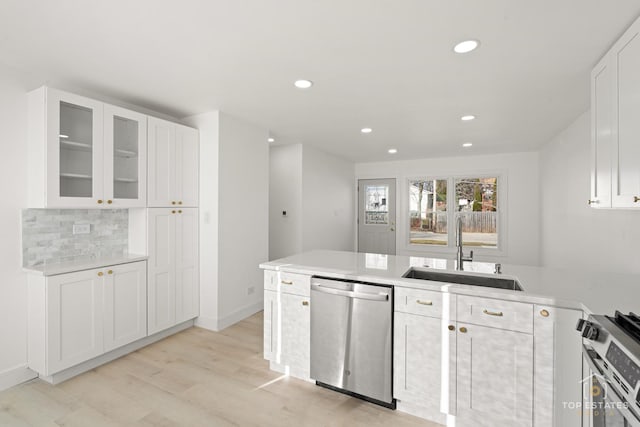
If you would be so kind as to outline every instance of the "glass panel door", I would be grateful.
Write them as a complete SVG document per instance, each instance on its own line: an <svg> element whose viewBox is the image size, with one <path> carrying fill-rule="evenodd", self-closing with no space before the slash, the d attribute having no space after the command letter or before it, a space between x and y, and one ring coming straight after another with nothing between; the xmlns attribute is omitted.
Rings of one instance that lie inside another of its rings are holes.
<svg viewBox="0 0 640 427"><path fill-rule="evenodd" d="M139 128L140 124L135 120L129 119L124 117L114 116L113 123L114 152L113 197L116 199L138 199L139 195L139 176L138 159L140 147L139 134Z"/></svg>
<svg viewBox="0 0 640 427"><path fill-rule="evenodd" d="M89 198L93 197L93 185L94 173L93 166L94 146L93 133L94 127L93 118L94 112L91 108L60 101L59 108L59 127L60 131L58 136L60 149L59 162L60 197Z"/></svg>

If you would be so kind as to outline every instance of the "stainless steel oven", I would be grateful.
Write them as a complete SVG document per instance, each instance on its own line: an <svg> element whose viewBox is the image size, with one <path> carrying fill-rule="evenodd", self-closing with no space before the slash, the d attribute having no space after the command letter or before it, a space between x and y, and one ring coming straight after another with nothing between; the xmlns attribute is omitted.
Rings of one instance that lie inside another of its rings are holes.
<svg viewBox="0 0 640 427"><path fill-rule="evenodd" d="M585 339L583 346L583 356L590 369L590 375L585 380L585 413L591 417L590 427L640 427L640 318L632 313L627 316L617 311L615 317L592 315L586 320L579 321L577 328Z"/></svg>

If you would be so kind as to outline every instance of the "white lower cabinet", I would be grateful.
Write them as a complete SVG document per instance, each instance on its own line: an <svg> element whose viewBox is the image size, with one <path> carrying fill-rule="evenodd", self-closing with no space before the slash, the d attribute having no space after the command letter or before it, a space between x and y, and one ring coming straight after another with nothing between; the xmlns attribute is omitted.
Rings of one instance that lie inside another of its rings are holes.
<svg viewBox="0 0 640 427"><path fill-rule="evenodd" d="M198 210L194 208L156 208L149 209L148 218L149 253L148 310L148 324L149 334L156 333L198 316L199 312L198 236Z"/></svg>
<svg viewBox="0 0 640 427"><path fill-rule="evenodd" d="M286 290L293 289L301 294L288 293L281 290L264 290L264 358L270 361L272 369L278 370L300 379L309 380L310 372L310 306L309 289L287 287ZM265 283L271 283L273 272L265 271ZM311 279L307 276L307 283Z"/></svg>
<svg viewBox="0 0 640 427"><path fill-rule="evenodd" d="M308 379L310 375L310 316L309 297L282 293L280 297L281 303L280 307L282 320L281 327L281 345L282 353L280 362L288 368L289 374L297 378Z"/></svg>
<svg viewBox="0 0 640 427"><path fill-rule="evenodd" d="M28 363L30 368L42 375L49 376L86 361L146 336L146 261L139 262L46 277L29 275L29 287L29 330Z"/></svg>
<svg viewBox="0 0 640 427"><path fill-rule="evenodd" d="M441 319L406 313L394 312L394 371L393 382L394 397L403 404L408 404L416 415L442 422L440 411L441 397L442 352L441 337Z"/></svg>
<svg viewBox="0 0 640 427"><path fill-rule="evenodd" d="M533 336L529 334L458 322L457 345L457 363L456 384L457 394L456 427L472 426L533 426L533 374L534 359Z"/></svg>
<svg viewBox="0 0 640 427"><path fill-rule="evenodd" d="M104 282L104 352L109 351L140 339L147 335L147 294L146 263L132 263L115 266L108 269Z"/></svg>

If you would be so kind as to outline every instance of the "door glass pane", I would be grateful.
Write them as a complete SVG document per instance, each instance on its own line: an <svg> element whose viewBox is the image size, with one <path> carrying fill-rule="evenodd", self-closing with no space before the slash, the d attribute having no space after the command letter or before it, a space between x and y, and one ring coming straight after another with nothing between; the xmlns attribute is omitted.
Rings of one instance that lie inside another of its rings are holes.
<svg viewBox="0 0 640 427"><path fill-rule="evenodd" d="M389 187L385 185L367 185L365 188L365 224L370 225L388 225L389 223L388 201L389 191Z"/></svg>
<svg viewBox="0 0 640 427"><path fill-rule="evenodd" d="M443 245L448 245L447 202L447 180L442 180L435 179L431 180L421 180L411 181L409 186L410 216L410 244Z"/></svg>
<svg viewBox="0 0 640 427"><path fill-rule="evenodd" d="M498 211L498 181L496 177L487 178L461 178L455 180L456 205L458 213L462 219L462 229L463 245L483 247L497 247L498 235L497 231Z"/></svg>
<svg viewBox="0 0 640 427"><path fill-rule="evenodd" d="M92 168L93 150L93 113L92 109L60 101L60 134L58 135L60 151L60 197L92 197L92 186L93 172Z"/></svg>
<svg viewBox="0 0 640 427"><path fill-rule="evenodd" d="M135 120L114 116L114 139L114 198L121 199L138 199L138 153L139 149L138 132L139 123Z"/></svg>

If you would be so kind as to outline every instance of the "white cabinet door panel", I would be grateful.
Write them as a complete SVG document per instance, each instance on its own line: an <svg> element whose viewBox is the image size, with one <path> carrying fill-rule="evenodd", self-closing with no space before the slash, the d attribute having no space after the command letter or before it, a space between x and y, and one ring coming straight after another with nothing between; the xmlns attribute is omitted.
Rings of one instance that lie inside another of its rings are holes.
<svg viewBox="0 0 640 427"><path fill-rule="evenodd" d="M47 328L48 352L47 357L48 375L55 373L100 355L103 351L103 308L102 277L97 274L102 270L89 270L80 272L61 275L48 278L47 289Z"/></svg>
<svg viewBox="0 0 640 427"><path fill-rule="evenodd" d="M175 255L176 251L175 215L171 209L161 208L159 209L149 209L148 219L149 237L148 282L148 333L152 334L175 325L176 319Z"/></svg>
<svg viewBox="0 0 640 427"><path fill-rule="evenodd" d="M164 207L171 206L171 203L176 201L175 197L176 189L175 191L176 173L175 168L176 146L176 131L175 124L170 122L154 118L149 118L148 123L148 172L149 176L148 187L148 207Z"/></svg>
<svg viewBox="0 0 640 427"><path fill-rule="evenodd" d="M640 119L640 99L637 95L640 91L640 21L636 21L614 46L612 51L615 74L616 78L614 112L614 123L617 123L617 128L613 167L613 207L640 207L640 143Z"/></svg>
<svg viewBox="0 0 640 427"><path fill-rule="evenodd" d="M526 427L532 427L533 421L533 335L468 324L458 323L457 346L457 427L471 426L478 427L504 425Z"/></svg>
<svg viewBox="0 0 640 427"><path fill-rule="evenodd" d="M281 323L281 346L282 354L280 363L288 367L291 375L303 379L309 379L310 373L310 314L309 297L281 293L280 297Z"/></svg>
<svg viewBox="0 0 640 427"><path fill-rule="evenodd" d="M130 343L147 335L147 296L146 261L109 267L105 276L104 285L104 334L105 352Z"/></svg>
<svg viewBox="0 0 640 427"><path fill-rule="evenodd" d="M611 63L611 56L607 55L592 72L591 83L591 90L592 108L591 113L592 149L591 193L590 206L597 208L604 208L611 207L611 186L613 142L613 67Z"/></svg>
<svg viewBox="0 0 640 427"><path fill-rule="evenodd" d="M419 406L432 413L432 419L440 415L442 363L441 332L441 319L417 315L395 312L394 316L394 397L399 400L408 402Z"/></svg>
<svg viewBox="0 0 640 427"><path fill-rule="evenodd" d="M192 208L178 209L178 212L175 216L176 226L176 252L175 256L176 272L176 322L179 323L197 317L199 313L199 279L198 256L198 209Z"/></svg>
<svg viewBox="0 0 640 427"><path fill-rule="evenodd" d="M194 207L198 207L199 197L199 134L198 130L184 126L176 125L176 145L175 174L176 182L175 187L176 191L175 198L182 206Z"/></svg>

